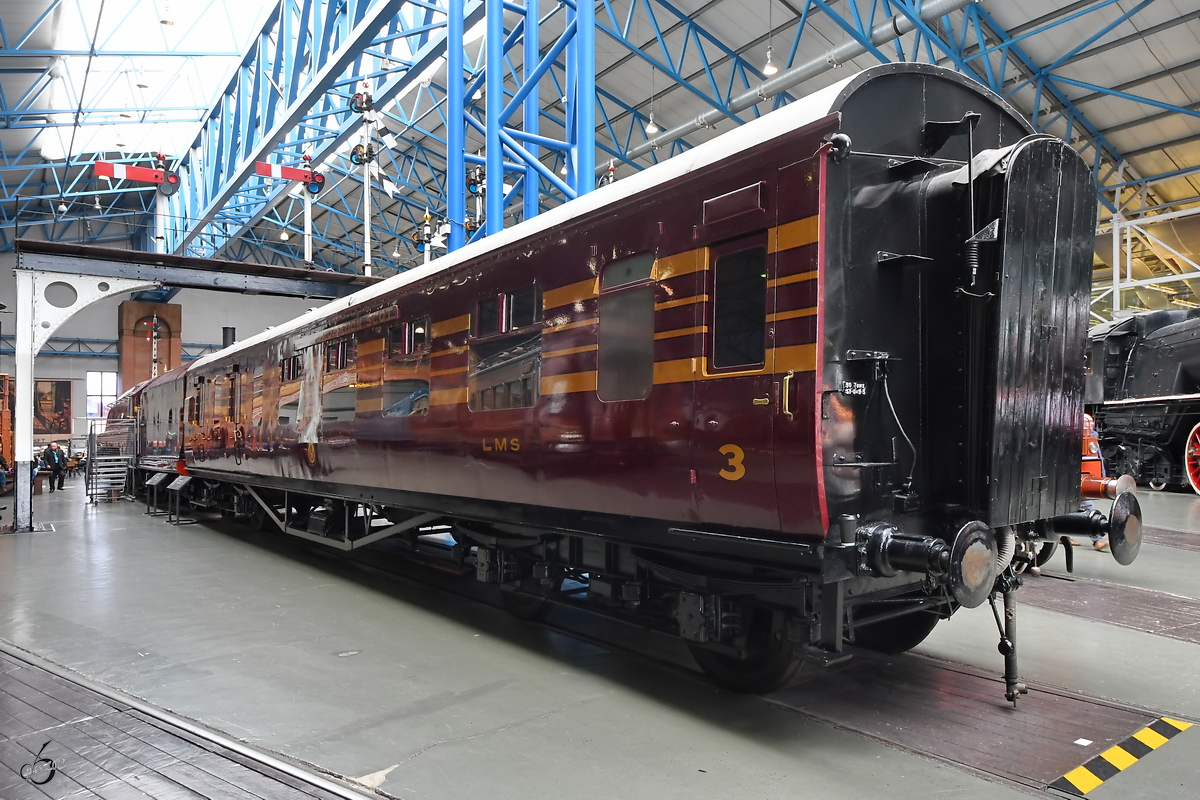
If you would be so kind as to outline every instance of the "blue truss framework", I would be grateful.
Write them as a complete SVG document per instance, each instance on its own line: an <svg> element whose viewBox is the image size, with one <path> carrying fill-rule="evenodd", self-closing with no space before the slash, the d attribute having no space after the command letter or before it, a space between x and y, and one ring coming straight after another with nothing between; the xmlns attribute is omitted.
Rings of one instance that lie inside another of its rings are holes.
<svg viewBox="0 0 1200 800"><path fill-rule="evenodd" d="M363 191L371 193L374 264L399 271L422 259L409 237L427 213L450 224L449 250L503 228L505 218L526 218L592 190L610 163L637 170L694 146L686 131L651 136L645 102L626 99L597 84L597 41L623 52L611 69L634 58L664 83L658 96L683 91L710 110L704 117L738 124L793 100L753 62L768 34L736 50L667 0L452 0L283 0L258 34L221 97L205 117L193 148L179 160L184 187L169 203L167 241L170 252L284 264L300 263L303 202L296 184L254 175L256 160L298 166L306 154L328 171L325 191L315 200L315 268L361 270ZM972 77L1028 112L1035 127L1068 138L1090 161L1106 209L1164 179L1196 174L1196 168L1124 179L1115 187L1117 168L1126 158L1083 108L1098 97L1116 98L1145 110L1147 121L1171 114L1200 117L1200 110L1175 106L1136 93L1153 76L1116 88L1098 87L1065 73L1067 65L1112 46L1113 30L1142 13L1151 0L1123 9L1112 0L1069 5L1009 33L982 4L908 0L806 0L772 32L779 67L813 76L824 68L812 65L812 29L833 30L867 60L944 63ZM41 179L22 155L0 154L0 250L11 247L10 225L40 226L49 238L117 236L125 222L142 242L152 244L153 195L127 184L104 192L114 199L112 228L81 232L81 224L46 213L49 202L66 197L72 210L84 206L97 188L80 172L73 180ZM363 134L363 116L350 109L350 98L363 79L371 81L379 119L372 139L380 153L367 185L346 152ZM1068 23L1088 28L1087 37L1048 64L1039 64L1028 51L1035 38ZM483 169L486 190L480 215L465 189L468 170ZM25 106L0 96L0 124L21 119ZM478 24L485 28L483 38L466 36Z"/></svg>

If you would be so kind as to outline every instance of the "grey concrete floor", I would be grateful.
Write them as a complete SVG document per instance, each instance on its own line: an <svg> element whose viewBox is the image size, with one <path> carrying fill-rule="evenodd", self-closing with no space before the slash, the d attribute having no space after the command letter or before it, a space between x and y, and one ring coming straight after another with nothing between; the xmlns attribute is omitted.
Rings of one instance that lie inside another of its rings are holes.
<svg viewBox="0 0 1200 800"><path fill-rule="evenodd" d="M832 798L1018 797L1026 792L833 728L755 698L725 694L686 669L514 620L499 610L410 581L374 578L345 563L233 525L203 524L175 528L144 516L136 503L87 507L78 481L63 493L35 498L36 519L56 525L56 532L0 536L0 637L71 669L251 743L366 782L400 798L537 797L585 792L590 797L793 797L819 793ZM1028 678L1187 716L1200 717L1200 647L1030 607L1022 610L1022 669ZM1094 797L1192 797L1200 754L1200 729L1191 729L1138 767L1095 790ZM963 613L937 629L920 650L934 656L998 671L994 627L986 608ZM1199 574L1200 554L1146 546L1140 561L1121 576L1179 563L1168 584L1197 592L1186 573ZM1194 498L1156 498L1188 520Z"/></svg>

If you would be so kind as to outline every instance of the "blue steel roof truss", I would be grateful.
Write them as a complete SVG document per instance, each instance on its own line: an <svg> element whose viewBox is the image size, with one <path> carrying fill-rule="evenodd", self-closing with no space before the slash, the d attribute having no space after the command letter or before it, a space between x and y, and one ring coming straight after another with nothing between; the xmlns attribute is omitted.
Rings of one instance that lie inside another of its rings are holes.
<svg viewBox="0 0 1200 800"><path fill-rule="evenodd" d="M737 124L791 100L785 93L735 113L729 101L765 80L758 67L741 53L667 0L601 0L592 6L567 0L466 0L283 0L265 22L221 96L205 116L192 149L178 158L183 187L170 201L168 244L174 252L298 263L303 201L288 193L294 184L254 175L255 160L298 166L306 153L329 170L326 190L314 200L316 268L358 270L362 253L362 168L350 164L344 150L362 131L362 116L350 110L350 98L363 76L373 79L380 124L374 139L380 154L372 181L372 237L383 250L374 263L400 270L421 259L407 236L422 225L425 211L451 223L450 248L467 241L466 223L474 214L463 189L466 168L487 167L487 212L473 239L500 229L506 215L521 219L592 190L610 162L635 170L694 145L680 136L647 153L647 103L596 85L596 34L662 77L661 96L680 90ZM1070 7L1012 36L978 3L926 23L917 0L805 0L771 32L783 46L782 70L801 60L801 42L818 17L829 20L877 59L948 63L1030 111L1035 127L1068 137L1091 160L1098 183L1110 183L1123 155L1072 98L1113 97L1145 108L1153 115L1200 116L1200 109L1174 106L1126 88L1104 88L1060 72L1146 8L1147 0L1117 14L1097 15L1117 0ZM83 164L36 163L36 131L19 153L0 150L0 249L12 248L12 231L41 230L47 238L93 241L129 239L152 244L153 190L122 182L102 185ZM21 67L34 81L15 102L0 89L0 130L39 127L33 117L59 111L35 110L51 79L51 69ZM1025 50L1028 42L1060 25L1088 23L1097 22L1084 40L1043 67ZM68 53L21 49L49 11L26 32L10 36L0 21L0 75L7 56ZM870 31L894 16L912 21L914 32L877 45ZM500 52L488 54L480 41L447 48L480 20ZM162 96L131 113L193 113L193 108L166 106ZM1154 176L1124 175L1130 191L1167 176L1197 174L1183 169ZM78 124L98 124L111 109L84 106ZM145 154L126 154L105 159L145 164ZM134 58L145 54L122 53L100 42L96 52ZM440 58L458 68L433 81ZM61 199L71 208L65 216L50 208ZM477 89L499 102L474 100ZM91 203L103 195L100 212Z"/></svg>

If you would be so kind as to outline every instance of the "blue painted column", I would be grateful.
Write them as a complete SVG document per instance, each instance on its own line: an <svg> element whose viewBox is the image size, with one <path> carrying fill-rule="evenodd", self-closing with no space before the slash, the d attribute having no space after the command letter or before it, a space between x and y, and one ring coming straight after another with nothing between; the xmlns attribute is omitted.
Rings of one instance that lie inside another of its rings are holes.
<svg viewBox="0 0 1200 800"><path fill-rule="evenodd" d="M565 183L574 188L575 163L577 155L576 138L576 78L579 60L578 49L578 33L576 29L567 45L566 56L563 108L565 124L565 135L564 140L569 146L564 155L566 173L564 177ZM565 12L566 30L570 31L576 21L576 10L567 4Z"/></svg>
<svg viewBox="0 0 1200 800"><path fill-rule="evenodd" d="M450 226L447 252L453 252L465 244L466 195L465 138L465 98L463 73L464 3L460 0L450 0L446 46L447 52L447 215Z"/></svg>
<svg viewBox="0 0 1200 800"><path fill-rule="evenodd" d="M596 105L595 72L596 64L595 7L593 2L579 2L577 6L576 52L577 56L575 106L572 110L576 124L575 189L579 197L595 189L595 151Z"/></svg>
<svg viewBox="0 0 1200 800"><path fill-rule="evenodd" d="M539 7L538 0L525 0L524 47L523 55L524 65L523 75L526 81L538 81L535 71L539 62ZM523 219L527 220L539 214L539 177L532 165L525 168L525 182L523 196ZM527 95L523 103L523 129L525 133L536 135L539 131L539 110L540 102L538 89L535 85ZM527 141L526 148L532 157L536 159L540 153L537 145Z"/></svg>
<svg viewBox="0 0 1200 800"><path fill-rule="evenodd" d="M504 202L503 183L504 179L503 156L500 139L501 113L505 105L503 89L504 9L503 0L486 0L485 8L486 18L486 134L486 227L486 234L491 235L503 230L503 214Z"/></svg>

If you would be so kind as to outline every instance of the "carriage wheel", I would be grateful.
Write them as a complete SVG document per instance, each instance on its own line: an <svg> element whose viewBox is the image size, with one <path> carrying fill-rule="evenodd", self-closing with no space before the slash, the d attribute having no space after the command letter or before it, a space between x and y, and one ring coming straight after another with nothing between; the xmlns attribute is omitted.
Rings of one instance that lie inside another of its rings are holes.
<svg viewBox="0 0 1200 800"><path fill-rule="evenodd" d="M794 658L793 645L773 623L773 613L766 609L754 609L747 636L747 657L743 659L715 652L693 642L688 643L692 656L703 671L717 684L730 691L741 693L766 693L778 688L793 675L799 664Z"/></svg>
<svg viewBox="0 0 1200 800"><path fill-rule="evenodd" d="M932 631L940 619L939 614L929 611L921 610L860 628L855 627L855 644L866 649L890 655L902 653L912 649L925 640ZM860 615L867 619L872 613L879 613L888 610L889 606L875 606L867 604L856 610L856 617Z"/></svg>
<svg viewBox="0 0 1200 800"><path fill-rule="evenodd" d="M515 618L526 621L534 621L540 619L546 608L546 597L525 593L518 590L501 590L501 603L504 609Z"/></svg>
<svg viewBox="0 0 1200 800"><path fill-rule="evenodd" d="M1200 422L1191 429L1185 446L1184 459L1185 469L1189 483L1194 492L1200 495Z"/></svg>

